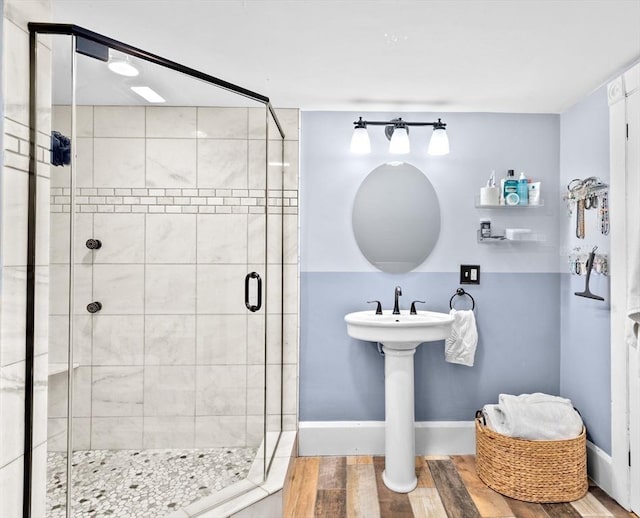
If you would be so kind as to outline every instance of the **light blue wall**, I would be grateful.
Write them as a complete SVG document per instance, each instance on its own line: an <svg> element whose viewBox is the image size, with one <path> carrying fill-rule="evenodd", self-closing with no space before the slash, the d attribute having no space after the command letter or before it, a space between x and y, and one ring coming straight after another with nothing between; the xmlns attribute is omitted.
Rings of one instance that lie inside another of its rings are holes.
<svg viewBox="0 0 640 518"><path fill-rule="evenodd" d="M611 450L611 391L609 278L597 275L592 276L591 291L605 297L605 303L574 296L574 292L584 290L584 278L564 273L561 282L561 326L562 350L560 366L561 394L571 399L582 414L588 429L589 439L608 454ZM560 154L561 186L565 187L571 179L598 175L605 183L609 183L609 114L606 88L602 87L591 95L562 114L560 119L561 137ZM587 211L585 239L580 240L575 237L575 213L571 218L563 217L561 221L561 248L564 256L577 245L588 251L598 245L598 253L609 253L609 237L600 234L597 210Z"/></svg>
<svg viewBox="0 0 640 518"><path fill-rule="evenodd" d="M354 196L360 183L374 167L393 158L386 151L388 144L380 128L370 128L374 153L365 157L351 155L348 148L354 121L359 115L372 120L390 120L398 113L302 112L301 131L300 217L301 221L300 420L384 420L384 364L374 345L352 340L347 335L343 318L346 313L368 307L364 301L380 297L386 309L392 305L393 286L402 285L401 307L406 309L412 299L426 300L425 309L447 311L449 299L458 286L459 264L481 264L481 285L467 287L477 301L476 315L480 334L476 365L472 368L444 363L442 342L423 346L416 352L416 419L421 420L470 420L481 405L497 401L498 394L540 391L558 394L560 388L560 331L558 238L559 196L559 115L532 115L460 113L430 114L401 114L405 120L434 120L439 116L447 123L452 153L444 157L426 156L427 129L411 129L412 152L406 160L425 172L439 196L442 218L440 239L432 255L413 273L398 275L379 273L360 254L351 231L351 213ZM529 176L542 181L544 208L520 211L475 209L473 200L493 169L500 175L510 168L526 171ZM475 234L481 218L490 217L495 228L529 227L547 236L545 244L478 245Z"/></svg>
<svg viewBox="0 0 640 518"><path fill-rule="evenodd" d="M436 420L471 420L476 410L489 402L497 402L498 393L520 393L538 391L557 394L559 390L559 308L558 289L559 273L534 273L504 274L482 274L482 285L468 288L475 298L479 340L475 364L472 368L446 363L444 359L444 341L424 344L418 348L415 358L416 419L421 421ZM393 288L397 283L403 287L402 308L415 299L426 300L429 310L448 311L448 302L458 284L458 275L450 273L412 273L404 275L366 273L306 272L301 279L300 416L301 421L334 420L384 420L384 359L379 354L375 344L354 340L347 336L343 318L346 313L367 308L363 301L379 297L387 308L393 304ZM457 307L466 307L460 300Z"/></svg>

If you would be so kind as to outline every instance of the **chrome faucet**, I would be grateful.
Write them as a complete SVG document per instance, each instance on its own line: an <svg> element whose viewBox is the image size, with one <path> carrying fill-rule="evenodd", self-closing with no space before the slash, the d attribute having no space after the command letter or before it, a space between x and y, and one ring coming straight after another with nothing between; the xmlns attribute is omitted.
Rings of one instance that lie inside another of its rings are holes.
<svg viewBox="0 0 640 518"><path fill-rule="evenodd" d="M394 292L395 297L394 298L394 304L393 315L399 315L400 313L398 299L400 298L398 297L402 295L402 290L400 286L396 286Z"/></svg>

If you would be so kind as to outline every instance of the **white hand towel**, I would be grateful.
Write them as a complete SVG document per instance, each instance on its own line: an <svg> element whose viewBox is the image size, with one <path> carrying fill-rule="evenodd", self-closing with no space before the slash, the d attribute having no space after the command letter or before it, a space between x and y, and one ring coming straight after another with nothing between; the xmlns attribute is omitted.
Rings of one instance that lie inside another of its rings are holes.
<svg viewBox="0 0 640 518"><path fill-rule="evenodd" d="M445 341L445 360L450 363L455 363L469 366L473 366L478 337L474 314L472 310L457 311L453 309L449 312L454 318L450 335Z"/></svg>
<svg viewBox="0 0 640 518"><path fill-rule="evenodd" d="M564 440L577 437L582 431L583 423L581 417L575 410L570 400L565 398L539 393L523 394L519 396L504 394L499 394L499 405L485 405L483 412L487 418L487 423L493 430L506 436L532 440Z"/></svg>

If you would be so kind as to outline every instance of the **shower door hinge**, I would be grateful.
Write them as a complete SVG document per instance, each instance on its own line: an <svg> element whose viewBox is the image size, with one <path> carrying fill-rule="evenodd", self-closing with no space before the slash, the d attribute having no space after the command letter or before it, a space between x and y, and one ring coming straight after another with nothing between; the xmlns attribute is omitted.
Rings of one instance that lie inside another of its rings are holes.
<svg viewBox="0 0 640 518"><path fill-rule="evenodd" d="M628 456L628 464L630 468L631 465L631 452L629 449Z"/></svg>
<svg viewBox="0 0 640 518"><path fill-rule="evenodd" d="M629 140L629 125L627 122L626 127L626 139Z"/></svg>

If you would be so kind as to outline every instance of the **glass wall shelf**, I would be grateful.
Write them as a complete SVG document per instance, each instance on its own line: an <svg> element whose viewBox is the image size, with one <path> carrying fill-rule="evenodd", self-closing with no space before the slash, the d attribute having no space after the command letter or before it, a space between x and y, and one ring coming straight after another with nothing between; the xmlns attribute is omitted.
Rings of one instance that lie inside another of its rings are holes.
<svg viewBox="0 0 640 518"><path fill-rule="evenodd" d="M477 229L477 243L496 244L500 244L513 243L517 244L526 243L537 243L546 241L546 236L542 234L534 233L529 234L524 237L516 239L509 239L504 235L494 235L487 237L482 237L480 229Z"/></svg>
<svg viewBox="0 0 640 518"><path fill-rule="evenodd" d="M484 205L480 203L480 197L476 195L475 200L475 207L481 209L533 209L540 208L544 206L544 201L545 200L541 199L538 204L516 205Z"/></svg>

